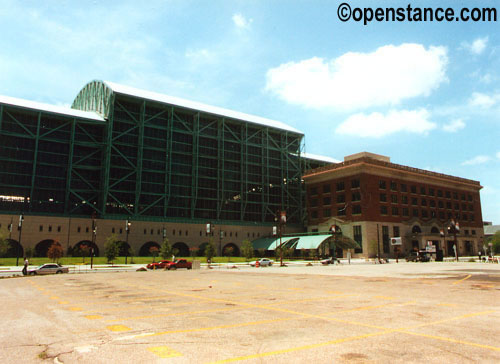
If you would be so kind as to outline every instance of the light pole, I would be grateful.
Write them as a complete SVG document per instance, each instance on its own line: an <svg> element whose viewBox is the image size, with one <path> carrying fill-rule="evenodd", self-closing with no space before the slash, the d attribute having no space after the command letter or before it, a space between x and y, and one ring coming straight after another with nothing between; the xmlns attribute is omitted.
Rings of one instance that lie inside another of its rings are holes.
<svg viewBox="0 0 500 364"><path fill-rule="evenodd" d="M129 247L128 243L130 230L131 223L129 219L127 219L126 222L126 236L125 259L125 264L127 264L128 253Z"/></svg>
<svg viewBox="0 0 500 364"><path fill-rule="evenodd" d="M459 258L459 251L457 241L457 234L459 231L459 223L453 219L452 219L450 223L447 228L448 232L449 235L453 235L454 239L454 242L455 258L457 262Z"/></svg>
<svg viewBox="0 0 500 364"><path fill-rule="evenodd" d="M219 256L222 257L222 240L224 236L224 232L220 226L219 231Z"/></svg>
<svg viewBox="0 0 500 364"><path fill-rule="evenodd" d="M18 223L19 234L17 250L16 266L18 266L19 256L21 244L22 229L22 225L24 218L23 214L22 213L19 217L19 225Z"/></svg>
<svg viewBox="0 0 500 364"><path fill-rule="evenodd" d="M93 261L94 251L94 247L96 244L96 240L97 226L96 222L95 215L93 215L92 222L92 245L90 250L91 264L91 269L93 269Z"/></svg>

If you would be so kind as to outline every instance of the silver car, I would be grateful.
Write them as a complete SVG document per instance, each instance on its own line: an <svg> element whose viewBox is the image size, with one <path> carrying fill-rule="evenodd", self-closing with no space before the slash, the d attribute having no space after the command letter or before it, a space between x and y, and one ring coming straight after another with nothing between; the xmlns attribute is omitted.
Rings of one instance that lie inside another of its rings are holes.
<svg viewBox="0 0 500 364"><path fill-rule="evenodd" d="M273 266L271 265L275 262L274 261L266 258L263 258L259 260L258 261L253 261L249 263L251 267L252 266L256 266L256 263L258 262L260 266Z"/></svg>
<svg viewBox="0 0 500 364"><path fill-rule="evenodd" d="M28 270L28 274L31 275L36 275L55 274L68 273L69 269L66 267L61 266L60 264L54 263L46 263L34 269L30 270Z"/></svg>

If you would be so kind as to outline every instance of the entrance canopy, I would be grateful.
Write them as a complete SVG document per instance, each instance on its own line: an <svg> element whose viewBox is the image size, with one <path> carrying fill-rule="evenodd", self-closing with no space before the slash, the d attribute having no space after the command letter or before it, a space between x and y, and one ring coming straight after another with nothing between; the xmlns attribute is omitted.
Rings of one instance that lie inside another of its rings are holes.
<svg viewBox="0 0 500 364"><path fill-rule="evenodd" d="M292 236L282 237L281 242L282 246L286 248L301 249L317 249L322 243L327 241L328 239L332 239L332 234L320 234L322 235L298 236ZM253 241L252 244L255 250L263 249L268 250L274 250L280 246L280 238L271 237L273 238L260 238Z"/></svg>

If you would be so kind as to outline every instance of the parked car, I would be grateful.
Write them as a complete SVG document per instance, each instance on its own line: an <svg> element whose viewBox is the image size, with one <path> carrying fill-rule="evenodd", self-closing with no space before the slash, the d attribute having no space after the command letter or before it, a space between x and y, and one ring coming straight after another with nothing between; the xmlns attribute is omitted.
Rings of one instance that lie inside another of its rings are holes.
<svg viewBox="0 0 500 364"><path fill-rule="evenodd" d="M321 260L321 264L325 265L334 264L337 262L338 264L338 262L337 258L331 257L329 257L329 258Z"/></svg>
<svg viewBox="0 0 500 364"><path fill-rule="evenodd" d="M167 260L162 260L158 262L153 262L148 264L146 267L149 269L163 269L168 265L166 264L172 263L171 261Z"/></svg>
<svg viewBox="0 0 500 364"><path fill-rule="evenodd" d="M413 251L409 253L410 254L406 257L406 261L409 262L409 261L418 262L426 262L430 261L430 257L427 253L426 251L421 251L419 252Z"/></svg>
<svg viewBox="0 0 500 364"><path fill-rule="evenodd" d="M271 265L275 262L274 261L267 258L263 258L257 261L253 261L249 263L251 267L252 266L256 266L256 263L259 262L259 265L262 266L273 266Z"/></svg>
<svg viewBox="0 0 500 364"><path fill-rule="evenodd" d="M31 275L40 275L53 274L57 274L68 273L69 271L68 267L63 267L62 265L55 263L46 263L34 269L28 270L28 274Z"/></svg>
<svg viewBox="0 0 500 364"><path fill-rule="evenodd" d="M183 268L192 269L192 262L190 262L185 259L178 259L173 262L169 262L165 267L168 271L169 270L173 269L174 270L178 268Z"/></svg>

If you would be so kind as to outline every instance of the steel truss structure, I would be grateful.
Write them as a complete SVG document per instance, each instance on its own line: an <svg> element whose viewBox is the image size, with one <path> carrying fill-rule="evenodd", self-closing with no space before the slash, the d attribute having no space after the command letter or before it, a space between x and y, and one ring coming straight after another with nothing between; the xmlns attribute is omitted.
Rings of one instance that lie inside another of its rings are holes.
<svg viewBox="0 0 500 364"><path fill-rule="evenodd" d="M0 157L2 164L0 188L0 207L1 211L89 216L94 213L100 218L190 222L215 222L231 224L273 223L278 210L286 210L288 223L299 226L304 223L304 191L302 177L306 162L303 158L303 134L293 129L236 117L168 102L134 93L121 92L107 82L93 81L84 86L76 98L71 108L99 114L103 120L59 114L0 103L0 135L2 146Z"/></svg>

